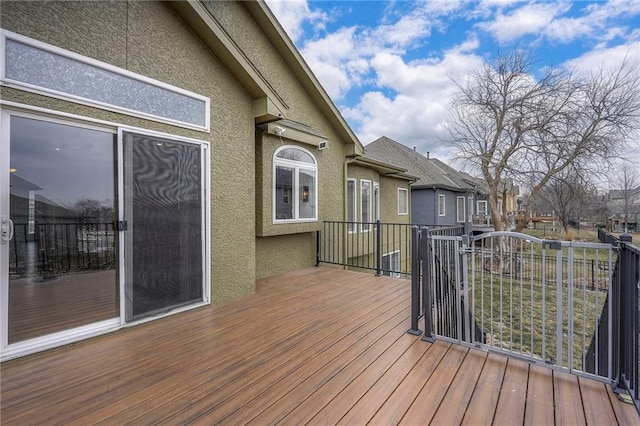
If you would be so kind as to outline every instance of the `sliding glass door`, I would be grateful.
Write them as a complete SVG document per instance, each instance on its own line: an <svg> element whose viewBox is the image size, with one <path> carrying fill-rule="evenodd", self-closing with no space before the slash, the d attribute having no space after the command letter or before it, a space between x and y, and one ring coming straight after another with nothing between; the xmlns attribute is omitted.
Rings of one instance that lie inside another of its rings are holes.
<svg viewBox="0 0 640 426"><path fill-rule="evenodd" d="M8 172L9 176L8 201L3 187L3 199L9 206L8 216L4 211L3 257L8 259L7 269L3 269L3 294L8 297L6 342L11 344L119 317L116 251L117 235L113 227L116 219L115 200L115 160L116 136L113 132L27 117L5 115L2 120L8 125L9 163Z"/></svg>
<svg viewBox="0 0 640 426"><path fill-rule="evenodd" d="M125 303L126 321L159 314L203 299L203 222L202 157L200 145L123 131L124 185L124 214L126 230L124 234L125 250Z"/></svg>
<svg viewBox="0 0 640 426"><path fill-rule="evenodd" d="M208 301L206 253L208 249L206 234L208 171L207 144L201 142L84 123L22 112L4 111L0 114L0 357L13 357L116 329L122 325Z"/></svg>

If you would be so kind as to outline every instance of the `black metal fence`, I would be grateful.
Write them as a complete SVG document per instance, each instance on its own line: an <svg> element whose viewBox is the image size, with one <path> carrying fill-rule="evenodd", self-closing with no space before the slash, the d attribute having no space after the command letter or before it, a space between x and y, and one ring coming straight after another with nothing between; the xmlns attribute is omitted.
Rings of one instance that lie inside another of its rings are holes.
<svg viewBox="0 0 640 426"><path fill-rule="evenodd" d="M377 275L406 276L411 274L411 249L412 239L411 230L412 224L372 222L358 222L324 221L322 229L317 232L316 264L324 263L345 266L350 268L375 271ZM462 235L464 231L464 225L446 227L438 226L428 227L429 231L435 235Z"/></svg>
<svg viewBox="0 0 640 426"><path fill-rule="evenodd" d="M596 362L601 369L610 362L610 356L613 356L613 367L616 379L616 392L627 395L633 402L640 414L640 282L640 247L633 245L631 235L623 233L619 239L599 228L598 237L600 241L612 244L618 247L618 258L612 276L612 300L607 299L598 325L599 333L607 333L609 329L613 334L613 348L608 348L605 344L605 338L592 341L586 356L587 360L595 367ZM608 308L610 304L612 323L609 326Z"/></svg>
<svg viewBox="0 0 640 426"><path fill-rule="evenodd" d="M622 234L619 243L620 248L615 278L613 282L613 315L618 321L614 323L614 370L618 372L618 386L627 390L632 397L637 408L640 413L640 382L639 378L640 348L640 341L639 337L640 329L640 248L631 244L631 236Z"/></svg>
<svg viewBox="0 0 640 426"><path fill-rule="evenodd" d="M31 275L38 275L44 278L56 276L62 273L73 271L101 269L108 269L114 267L116 258L114 223L50 223L34 224L18 223L14 224L14 236L10 243L9 260L9 275L13 278L19 278Z"/></svg>

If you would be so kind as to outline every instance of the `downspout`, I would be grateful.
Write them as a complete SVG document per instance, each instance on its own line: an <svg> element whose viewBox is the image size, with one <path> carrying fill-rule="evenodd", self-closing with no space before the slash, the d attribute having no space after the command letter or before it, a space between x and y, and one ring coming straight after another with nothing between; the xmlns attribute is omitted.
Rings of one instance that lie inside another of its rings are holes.
<svg viewBox="0 0 640 426"><path fill-rule="evenodd" d="M342 252L342 261L343 269L347 270L347 266L348 234L348 223L347 225L348 217L348 204L347 193L348 165L356 161L358 155L353 155L351 156L347 156L343 164L343 211L344 233Z"/></svg>

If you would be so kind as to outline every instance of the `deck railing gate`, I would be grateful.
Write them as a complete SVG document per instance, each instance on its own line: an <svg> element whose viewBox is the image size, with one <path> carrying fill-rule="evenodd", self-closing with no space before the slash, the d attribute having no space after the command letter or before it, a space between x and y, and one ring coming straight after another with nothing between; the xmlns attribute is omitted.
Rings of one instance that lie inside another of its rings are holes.
<svg viewBox="0 0 640 426"><path fill-rule="evenodd" d="M411 333L421 333L418 319L424 319L424 339L442 338L519 358L560 370L610 381L614 376L612 361L604 364L598 359L589 365L586 358L589 346L593 338L607 348L608 354L613 350L611 325L605 334L598 328L603 309L609 319L613 312L604 303L612 290L610 285L614 254L610 244L543 240L526 235L510 232L492 232L473 237L461 236L452 237L432 235L413 230L418 233L415 264L420 264L420 270L413 274L412 287L420 303L414 302Z"/></svg>

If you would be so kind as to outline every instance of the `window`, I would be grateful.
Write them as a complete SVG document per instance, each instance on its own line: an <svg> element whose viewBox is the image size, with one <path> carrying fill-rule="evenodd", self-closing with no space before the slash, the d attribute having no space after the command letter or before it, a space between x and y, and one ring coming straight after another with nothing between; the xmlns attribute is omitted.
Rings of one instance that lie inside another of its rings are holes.
<svg viewBox="0 0 640 426"><path fill-rule="evenodd" d="M404 188L398 188L398 215L407 215L408 213L408 190Z"/></svg>
<svg viewBox="0 0 640 426"><path fill-rule="evenodd" d="M383 255L382 260L382 274L385 276L400 277L400 251L396 251Z"/></svg>
<svg viewBox="0 0 640 426"><path fill-rule="evenodd" d="M487 209L487 201L485 200L479 200L477 203L477 214L480 216L485 216L488 214Z"/></svg>
<svg viewBox="0 0 640 426"><path fill-rule="evenodd" d="M457 222L462 223L466 222L465 221L465 197L457 197Z"/></svg>
<svg viewBox="0 0 640 426"><path fill-rule="evenodd" d="M378 182L374 182L373 187L373 222L377 222L380 218L379 205L379 184Z"/></svg>
<svg viewBox="0 0 640 426"><path fill-rule="evenodd" d="M445 216L446 212L445 208L446 202L445 195L441 194L439 194L438 199L438 212L439 216Z"/></svg>
<svg viewBox="0 0 640 426"><path fill-rule="evenodd" d="M371 182L367 180L360 180L361 198L361 212L362 232L369 232L371 225L370 223L371 219L370 209L371 211L371 198L370 194L371 190Z"/></svg>
<svg viewBox="0 0 640 426"><path fill-rule="evenodd" d="M347 179L347 212L348 232L351 233L355 232L356 210L356 181L353 179Z"/></svg>
<svg viewBox="0 0 640 426"><path fill-rule="evenodd" d="M184 127L205 131L209 131L210 103L209 98L66 50L3 30L0 36L1 56L6 59L0 72L2 76L2 84L79 103Z"/></svg>
<svg viewBox="0 0 640 426"><path fill-rule="evenodd" d="M497 209L499 214L502 215L503 213L503 205L502 200L498 200L497 205Z"/></svg>
<svg viewBox="0 0 640 426"><path fill-rule="evenodd" d="M285 146L278 149L274 156L274 222L317 221L317 163L312 154L301 148L290 146Z"/></svg>
<svg viewBox="0 0 640 426"><path fill-rule="evenodd" d="M468 197L468 221L471 222L472 222L473 218L473 197Z"/></svg>

